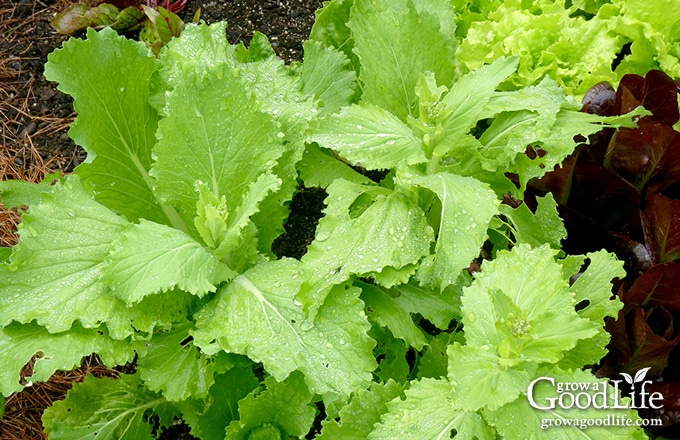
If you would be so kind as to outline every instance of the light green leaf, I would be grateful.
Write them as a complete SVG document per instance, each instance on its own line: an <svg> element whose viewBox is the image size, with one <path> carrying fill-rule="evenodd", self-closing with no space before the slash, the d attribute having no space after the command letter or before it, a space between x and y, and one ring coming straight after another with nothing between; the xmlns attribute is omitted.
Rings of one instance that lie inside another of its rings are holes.
<svg viewBox="0 0 680 440"><path fill-rule="evenodd" d="M223 353L210 360L205 356L188 340L189 336L188 331L191 327L191 323L185 323L168 332L154 334L153 338L145 344L149 352L138 360L138 366L141 378L146 387L152 391L161 393L168 401L178 401L185 400L190 397L195 399L205 397L215 381L214 372L225 371L234 365L227 355Z"/></svg>
<svg viewBox="0 0 680 440"><path fill-rule="evenodd" d="M336 151L351 163L359 165L367 169L379 169L394 168L398 164L405 164L410 165L427 162L421 142L412 132L408 126L389 112L379 107L367 104L361 104L342 108L339 113L325 116L314 126L311 139L321 146Z"/></svg>
<svg viewBox="0 0 680 440"><path fill-rule="evenodd" d="M154 184L148 173L152 161L151 151L156 141L155 135L158 117L156 111L146 102L151 94L149 80L158 68L156 60L143 43L128 39L109 28L97 32L89 28L86 40L72 39L51 54L45 68L45 77L52 81L58 81L60 90L74 97L74 106L79 116L71 126L69 135L88 152L88 160L77 168L76 172L82 179L95 185L98 201L133 221L144 218L160 223L167 223L170 216L175 221L171 208L161 208L152 191Z"/></svg>
<svg viewBox="0 0 680 440"><path fill-rule="evenodd" d="M79 367L83 358L93 353L98 353L103 363L110 366L123 365L133 360L137 353L141 355L145 352L144 343L127 340L119 341L110 338L105 328L93 329L85 329L76 322L68 332L51 334L44 328L33 323L27 324L12 323L0 330L0 394L7 396L24 388L20 383L20 374L22 369L35 355L39 355L35 362L31 375L25 378L28 384L35 382L45 382L58 370L68 371Z"/></svg>
<svg viewBox="0 0 680 440"><path fill-rule="evenodd" d="M321 42L324 46L333 47L341 51L350 59L355 71L359 71L359 61L353 51L353 41L350 30L347 24L349 20L351 8L353 4L353 0L332 0L324 3L323 7L317 10L315 20L308 40Z"/></svg>
<svg viewBox="0 0 680 440"><path fill-rule="evenodd" d="M575 348L566 353L564 358L560 363L561 368L582 368L588 365L594 365L600 362L608 352L608 345L611 338L609 333L604 330L605 317L616 318L623 304L617 296L612 296L612 286L610 281L616 277L623 278L626 274L623 268L623 262L617 260L615 256L603 250L588 254L589 264L586 270L581 274L571 287L575 294L575 301L578 306L578 315L592 321L599 326L600 332L592 338L579 340Z"/></svg>
<svg viewBox="0 0 680 440"><path fill-rule="evenodd" d="M440 122L445 132L441 141L442 145L435 148L435 154L442 156L459 147L460 139L467 135L481 117L480 116L499 84L516 70L518 61L516 57L496 59L492 64L482 66L478 70L467 74L455 81L449 92L445 94L438 107L444 106L438 111L442 113Z"/></svg>
<svg viewBox="0 0 680 440"><path fill-rule="evenodd" d="M529 362L557 362L564 356L564 352L573 348L579 340L591 338L601 332L601 325L580 317L576 312L574 295L569 289L568 277L564 275L561 265L554 261L555 252L546 245L533 249L526 245L518 245L513 248L512 252L500 251L495 260L486 262L470 287L465 288L462 300L465 337L468 345L491 347L500 358L503 365L512 366ZM507 279L513 279L514 283L508 283Z"/></svg>
<svg viewBox="0 0 680 440"><path fill-rule="evenodd" d="M512 230L517 243L526 243L534 247L538 247L545 243L549 244L553 249L561 249L561 241L566 238L567 232L561 219L557 211L557 205L551 192L544 197L537 197L538 204L535 214L531 212L526 203L522 203L518 208L513 208L504 204L500 206L500 212L510 219L512 223Z"/></svg>
<svg viewBox="0 0 680 440"><path fill-rule="evenodd" d="M400 294L393 299L404 309L412 313L419 313L434 324L438 328L442 330L446 330L453 319L461 320L460 303L460 298L462 294L462 285L451 286L442 292L429 289L418 285L413 283L398 285L392 289Z"/></svg>
<svg viewBox="0 0 680 440"><path fill-rule="evenodd" d="M0 181L0 202L7 208L18 208L22 205L32 206L39 203L43 192L49 192L52 188L52 184L64 180L60 172L46 175L44 179L38 184L33 183L21 180L10 180Z"/></svg>
<svg viewBox="0 0 680 440"><path fill-rule="evenodd" d="M314 95L320 102L321 110L325 113L333 113L350 103L357 87L356 78L356 73L352 68L350 61L344 53L332 47L325 46L319 41L308 40L304 44L304 57L302 79L303 84L302 91L304 95Z"/></svg>
<svg viewBox="0 0 680 440"><path fill-rule="evenodd" d="M196 202L195 181L203 181L216 197L225 196L228 210L235 210L240 204L251 183L256 181L261 174L272 169L285 149L276 136L277 131L271 118L258 110L260 106L237 71L225 65L221 76L209 70L199 79L196 73L187 72L184 78L166 97L165 118L160 121L157 135L160 140L154 151L157 160L151 172L158 180L156 190L166 203L171 203L179 208L187 223L191 225L196 215Z"/></svg>
<svg viewBox="0 0 680 440"><path fill-rule="evenodd" d="M623 269L623 261L617 260L614 255L603 250L597 252L586 254L590 264L574 283L571 288L575 293L575 300L577 304L583 301L587 301L587 305L578 311L579 316L589 319L602 325L605 318L610 317L616 318L623 305L617 296L612 299L611 282L614 278L622 278L627 274Z"/></svg>
<svg viewBox="0 0 680 440"><path fill-rule="evenodd" d="M424 379L417 381L411 382L411 388L405 391L406 400L396 398L387 404L389 411L382 416L381 421L368 436L369 440L408 439L417 440L451 438L454 434L456 439L472 440L477 439L491 439L496 437L493 428L486 424L479 414L473 412L463 411L457 406L452 394L451 385L445 380Z"/></svg>
<svg viewBox="0 0 680 440"><path fill-rule="evenodd" d="M485 184L473 178L444 173L424 175L415 171L407 170L398 174L397 182L407 187L416 186L427 188L436 194L441 205L441 212L439 220L439 230L434 253L423 260L419 269L418 274L421 284L444 289L448 286L456 283L461 271L469 266L473 259L479 255L480 249L487 237L487 228L492 217L497 214L500 202L494 192Z"/></svg>
<svg viewBox="0 0 680 440"><path fill-rule="evenodd" d="M227 438L237 440L244 440L252 438L277 438L269 436L255 437L257 431L266 426L267 432L277 433L283 438L304 436L310 429L316 413L316 409L311 403L313 395L307 388L301 374L295 373L283 382L277 382L272 376L264 380L265 390L256 390L240 401L238 406L240 418L232 422L226 430Z"/></svg>
<svg viewBox="0 0 680 440"><path fill-rule="evenodd" d="M250 42L247 50L242 42L236 47L235 52L236 58L243 63L262 61L277 56L271 45L267 37L267 36L258 31L255 31Z"/></svg>
<svg viewBox="0 0 680 440"><path fill-rule="evenodd" d="M300 263L290 258L258 265L232 281L196 316L195 344L206 354L213 354L220 350L246 355L256 362L262 362L269 373L279 380L284 380L291 372L298 370L304 373L306 381L314 393L332 392L348 395L355 389L366 386L370 380L370 373L375 367L372 351L374 343L366 334L370 327L363 310L363 303L358 299L359 289L343 285L338 286L329 293L313 324L305 319L301 303L294 299L304 278Z"/></svg>
<svg viewBox="0 0 680 440"><path fill-rule="evenodd" d="M388 411L387 403L392 400L403 395L403 387L394 381L390 380L384 383L372 383L368 390L364 389L359 390L354 394L349 403L339 411L340 421L327 419L322 422L323 429L317 440L331 440L340 438L347 440L353 439L358 440L365 440L372 431L375 424L380 421L380 416Z"/></svg>
<svg viewBox="0 0 680 440"><path fill-rule="evenodd" d="M163 91L170 90L184 81L189 72L195 75L200 80L208 74L220 74L224 73L225 66L232 66L236 63L235 54L235 46L231 46L226 40L227 24L224 20L207 26L202 24L187 23L179 38L172 39L161 51L159 58L163 67L159 72L164 82ZM163 97L157 103L162 105L158 110L162 111Z"/></svg>
<svg viewBox="0 0 680 440"><path fill-rule="evenodd" d="M141 301L144 297L158 292L171 290L175 287L201 297L208 292L214 292L219 284L234 277L236 273L218 260L191 237L183 232L157 223L141 220L139 224L133 225L117 239L102 271L104 279L110 286L114 294L129 305Z"/></svg>
<svg viewBox="0 0 680 440"><path fill-rule="evenodd" d="M53 187L52 191L43 193L40 204L31 207L30 212L23 215L23 222L19 229L21 241L14 249L10 263L0 265L0 276L3 280L0 290L0 322L5 325L12 321L28 323L34 319L52 333L68 330L77 319L87 328L98 327L101 322L111 319L121 325L126 317L116 315L124 303L109 293L108 288L100 280L102 267L112 242L122 233L128 222L97 202L83 189L77 176L72 176L63 183Z"/></svg>
<svg viewBox="0 0 680 440"><path fill-rule="evenodd" d="M456 404L460 408L467 411L476 411L482 408L497 409L516 399L521 393L525 392L531 380L531 375L536 367L528 366L529 371L505 368L501 365L501 361L489 346L484 347L467 345L463 346L458 343L453 343L448 349L449 362L448 373L449 380L453 388Z"/></svg>
<svg viewBox="0 0 680 440"><path fill-rule="evenodd" d="M310 274L308 282L297 297L313 320L316 308L322 303L326 287L343 282L352 274L368 274L381 271L384 267L389 266L399 269L408 265L417 263L429 250L432 232L421 209L413 204L409 194L374 186L363 186L337 179L327 189L325 216L319 222L315 238L301 260Z"/></svg>
<svg viewBox="0 0 680 440"><path fill-rule="evenodd" d="M362 289L361 298L369 311L368 317L383 327L387 327L394 336L403 340L410 346L414 347L416 350L420 350L428 343L424 334L414 323L409 312L405 309L393 298L387 293L377 286L356 281L354 285Z"/></svg>
<svg viewBox="0 0 680 440"><path fill-rule="evenodd" d="M120 379L103 378L99 379L90 375L81 383L75 383L65 400L57 401L45 411L42 420L49 438L56 440L88 439L109 440L143 440L156 438L152 433L154 428L150 422L150 410L159 416L158 421L160 427L170 426L174 417L179 415L172 405L155 393L144 388L138 375L121 375Z"/></svg>
<svg viewBox="0 0 680 440"><path fill-rule="evenodd" d="M334 179L343 179L353 183L361 185L372 184L371 180L355 171L347 164L333 157L328 150L319 147L315 144L310 144L306 149L303 158L297 165L301 178L307 187L311 187L315 186L325 188L331 184Z"/></svg>
<svg viewBox="0 0 680 440"><path fill-rule="evenodd" d="M417 111L418 100L415 90L421 73L428 71L433 72L438 83L447 86L451 83L454 72L454 50L455 40L452 35L447 36L440 32L440 19L426 11L434 9L432 5L424 10L418 11L413 3L390 0L355 0L348 25L351 30L354 41L354 50L361 62L359 77L363 93L362 101L381 107L404 121L409 115L414 116ZM437 7L451 11L451 7L446 1L439 1Z"/></svg>

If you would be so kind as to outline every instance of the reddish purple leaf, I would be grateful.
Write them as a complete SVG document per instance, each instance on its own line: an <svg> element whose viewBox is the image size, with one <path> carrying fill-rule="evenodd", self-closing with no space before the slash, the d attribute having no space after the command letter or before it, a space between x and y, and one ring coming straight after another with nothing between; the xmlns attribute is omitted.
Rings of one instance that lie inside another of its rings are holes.
<svg viewBox="0 0 680 440"><path fill-rule="evenodd" d="M680 312L680 264L672 262L655 266L648 270L638 278L624 295L623 300L627 306L639 306L647 308L654 307L661 307L671 312Z"/></svg>
<svg viewBox="0 0 680 440"><path fill-rule="evenodd" d="M680 258L680 200L674 200L662 195L650 195L648 199L647 207L642 211L641 219L647 247L650 252L658 263L666 263Z"/></svg>
<svg viewBox="0 0 680 440"><path fill-rule="evenodd" d="M641 307L635 307L623 317L619 313L619 320L608 323L607 329L612 335L612 340L610 344L610 352L617 358L620 371L627 372L635 372L649 366L649 376L658 378L667 366L669 354L680 340L680 335L676 334L671 313L661 308L654 308L646 310Z"/></svg>

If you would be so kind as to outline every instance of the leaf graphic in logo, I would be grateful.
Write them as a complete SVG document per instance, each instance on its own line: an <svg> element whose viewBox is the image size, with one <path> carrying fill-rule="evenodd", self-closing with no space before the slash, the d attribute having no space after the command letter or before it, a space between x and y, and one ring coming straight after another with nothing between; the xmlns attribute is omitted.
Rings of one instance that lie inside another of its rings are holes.
<svg viewBox="0 0 680 440"><path fill-rule="evenodd" d="M635 383L643 381L647 373L651 367L646 367L646 368L639 370L635 375L634 381Z"/></svg>
<svg viewBox="0 0 680 440"><path fill-rule="evenodd" d="M624 377L625 381L632 385L634 383L633 378L631 375L626 373L620 372L619 374Z"/></svg>

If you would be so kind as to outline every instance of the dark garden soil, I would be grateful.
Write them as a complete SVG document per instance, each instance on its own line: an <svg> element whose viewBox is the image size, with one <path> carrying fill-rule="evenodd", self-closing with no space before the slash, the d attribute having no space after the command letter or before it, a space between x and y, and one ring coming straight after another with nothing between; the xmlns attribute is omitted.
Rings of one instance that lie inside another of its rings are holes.
<svg viewBox="0 0 680 440"><path fill-rule="evenodd" d="M66 0L52 1L30 0L0 0L0 180L19 179L38 182L49 172L70 172L85 159L85 152L68 138L68 127L75 117L71 98L58 91L55 83L48 82L43 76L43 67L50 52L59 47L69 37L57 34L49 21L70 3ZM268 36L278 56L288 62L302 59L302 43L308 36L314 21L314 13L322 4L322 0L259 0L211 1L189 0L187 7L180 15L185 22L189 22L200 7L202 19L207 23L226 20L228 24L227 37L231 43L243 42L247 45L256 29ZM81 380L88 374L115 377L119 373L102 365L95 356L86 359L79 370L56 373L49 382L36 384L22 392L8 398L4 416L0 421L0 439L46 439L40 423L41 412L54 401L63 398L73 382ZM325 194L322 190L301 188L291 204L292 213L284 236L275 243L275 253L299 258L314 234ZM3 208L0 203L0 246L12 246L18 241L14 231L21 218L17 213ZM167 439L189 439L188 428L180 422L160 437Z"/></svg>

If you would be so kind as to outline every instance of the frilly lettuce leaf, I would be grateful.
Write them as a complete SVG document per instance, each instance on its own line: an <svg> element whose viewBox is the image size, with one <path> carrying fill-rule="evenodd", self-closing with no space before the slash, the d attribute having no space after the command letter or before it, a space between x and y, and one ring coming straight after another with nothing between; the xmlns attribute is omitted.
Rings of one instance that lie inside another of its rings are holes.
<svg viewBox="0 0 680 440"><path fill-rule="evenodd" d="M350 402L339 411L340 420L326 420L322 422L323 429L317 439L322 440L341 438L363 439L368 437L373 430L374 424L380 421L380 416L388 410L387 403L403 395L403 386L390 380L384 383L372 383L368 390L360 390L351 398Z"/></svg>
<svg viewBox="0 0 680 440"><path fill-rule="evenodd" d="M238 403L239 419L232 422L226 429L226 438L241 440L262 438L267 439L284 438L292 436L300 438L305 435L309 430L315 417L316 409L311 403L313 395L307 388L302 377L299 373L295 373L283 381L277 382L272 376L264 380L265 389L256 389Z"/></svg>
<svg viewBox="0 0 680 440"><path fill-rule="evenodd" d="M354 44L353 50L361 62L359 79L363 93L362 101L381 107L404 121L407 116L416 114L418 101L415 88L422 72L429 71L433 72L438 83L446 85L450 84L454 73L454 52L456 41L452 34L446 35L440 29L440 18L430 12L436 9L451 10L451 6L446 1L429 2L419 1L406 3L392 0L355 0L352 7L350 20L347 24L351 30Z"/></svg>
<svg viewBox="0 0 680 440"><path fill-rule="evenodd" d="M371 352L374 342L365 334L370 327L358 296L359 289L340 284L331 290L313 322L307 321L300 302L294 299L305 277L299 261L284 259L258 265L238 277L219 291L215 299L196 315L195 343L206 354L216 353L220 350L246 355L256 362L262 362L269 373L279 380L283 380L296 370L304 372L306 382L314 393L332 392L347 396L354 390L368 385L375 362Z"/></svg>
<svg viewBox="0 0 680 440"><path fill-rule="evenodd" d="M151 94L150 79L158 69L159 65L143 44L118 35L110 27L97 32L90 28L86 40L73 39L66 42L62 48L52 53L45 68L46 79L59 82L59 90L74 96L74 104L78 117L69 131L70 137L88 152L88 160L77 168L76 172L81 178L95 186L98 201L132 221L143 218L160 223L181 224L176 212L169 207L161 205L153 192L154 182L149 173L152 161L152 149L156 142L155 134L159 117L157 113L147 102Z"/></svg>
<svg viewBox="0 0 680 440"><path fill-rule="evenodd" d="M427 439L450 438L453 432L455 437L468 440L495 438L495 431L475 412L464 411L457 407L451 395L451 385L445 380L423 379L411 383L410 389L405 391L406 399L396 398L386 404L390 411L383 415L380 422L368 436L370 440L387 439Z"/></svg>
<svg viewBox="0 0 680 440"><path fill-rule="evenodd" d="M157 394L143 387L139 375L121 375L121 379L86 377L83 383L75 383L65 400L55 402L43 415L43 422L50 439L97 438L103 440L135 440L153 438L154 425L149 421L156 419L159 427L168 427L179 413L173 405ZM155 413L158 417L152 417Z"/></svg>
<svg viewBox="0 0 680 440"><path fill-rule="evenodd" d="M103 278L108 284L115 295L130 305L139 301L148 295L177 288L201 297L209 292L214 292L219 284L234 277L236 273L210 253L190 236L183 232L163 225L143 220L138 224L132 225L114 243L110 254L103 269Z"/></svg>
<svg viewBox="0 0 680 440"><path fill-rule="evenodd" d="M74 321L79 320L85 328L93 328L110 319L120 321L115 326L130 326L122 323L127 319L117 315L124 306L123 302L111 294L105 284L100 280L103 260L107 257L112 242L123 233L128 222L123 218L97 202L82 186L78 176L72 176L63 183L55 185L50 192L42 192L40 203L31 207L30 212L23 215L23 222L19 230L22 241L14 248L10 262L0 266L0 275L3 280L0 290L0 321L4 326L12 321L28 323L34 319L52 333L69 330Z"/></svg>
<svg viewBox="0 0 680 440"><path fill-rule="evenodd" d="M105 328L85 329L76 322L69 331L53 334L35 323L23 324L13 323L0 330L0 357L3 361L0 370L0 394L7 396L14 392L20 391L25 387L20 382L20 374L23 368L34 356L38 355L33 366L32 374L25 377L27 384L40 381L46 381L58 370L67 371L79 367L83 358L93 353L97 353L106 365L122 365L133 360L137 354L141 355L145 354L145 344L141 341L121 340L112 340Z"/></svg>

